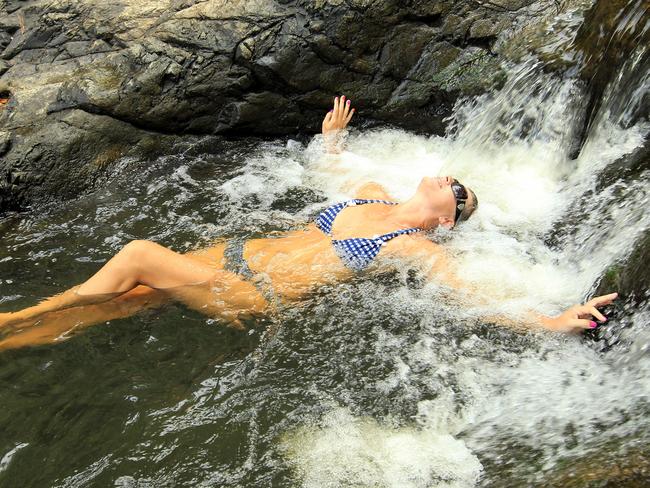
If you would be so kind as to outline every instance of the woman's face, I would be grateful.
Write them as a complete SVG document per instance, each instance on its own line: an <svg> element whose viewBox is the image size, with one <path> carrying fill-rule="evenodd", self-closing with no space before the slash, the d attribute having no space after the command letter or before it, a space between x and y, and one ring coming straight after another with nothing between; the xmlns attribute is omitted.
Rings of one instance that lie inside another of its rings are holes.
<svg viewBox="0 0 650 488"><path fill-rule="evenodd" d="M456 201L451 186L453 179L451 176L443 176L439 177L423 177L418 187L417 191L422 193L431 203L431 205L453 215L455 211L455 205Z"/></svg>
<svg viewBox="0 0 650 488"><path fill-rule="evenodd" d="M417 190L427 201L427 206L444 218L446 226L453 226L455 223L456 209L459 202L454 194L452 185L455 181L458 186L458 182L451 176L443 176L439 177L426 177L422 178ZM464 203L467 205L473 205L471 192L467 190L467 197ZM461 191L463 195L465 190L456 188L457 192Z"/></svg>

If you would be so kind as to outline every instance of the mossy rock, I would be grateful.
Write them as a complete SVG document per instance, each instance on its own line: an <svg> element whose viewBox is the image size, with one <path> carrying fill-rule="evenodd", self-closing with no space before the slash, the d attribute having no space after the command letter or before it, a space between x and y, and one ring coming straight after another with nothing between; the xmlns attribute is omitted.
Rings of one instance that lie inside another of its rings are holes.
<svg viewBox="0 0 650 488"><path fill-rule="evenodd" d="M618 291L622 299L639 304L646 301L650 295L650 262L650 230L648 230L638 242L634 250L627 260L623 263L613 265L603 275L595 293L598 295L608 293L613 290Z"/></svg>

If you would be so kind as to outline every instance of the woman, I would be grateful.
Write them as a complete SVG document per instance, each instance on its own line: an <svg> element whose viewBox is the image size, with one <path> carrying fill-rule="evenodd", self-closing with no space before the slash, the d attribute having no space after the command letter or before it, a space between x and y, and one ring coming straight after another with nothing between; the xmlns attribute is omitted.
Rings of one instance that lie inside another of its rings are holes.
<svg viewBox="0 0 650 488"><path fill-rule="evenodd" d="M427 269L429 276L455 288L467 288L451 270L442 248L425 237L422 232L440 226L451 228L471 216L478 204L475 194L452 177L424 177L413 196L405 202L395 203L379 184L369 183L360 188L355 199L333 205L323 211L315 222L278 237L230 241L185 254L179 254L152 242L140 240L130 242L87 281L39 304L17 312L0 314L0 331L15 332L0 342L0 349L54 341L73 326L74 310L83 307L82 326L132 314L144 308L158 305L171 297L207 315L221 317L240 327L242 317L270 314L278 304L286 304L299 299L320 286L346 280L362 269L381 267L398 258L417 262ZM594 298L583 305L576 305L554 319L530 312L524 321L558 331L573 331L597 326L591 319L606 320L596 307L611 303L616 297L616 293ZM335 97L333 109L326 115L322 125L323 133L330 151L334 151L334 138L351 121L354 111L348 99ZM515 322L503 317L490 317L487 319L507 324ZM45 313L49 320L39 320Z"/></svg>

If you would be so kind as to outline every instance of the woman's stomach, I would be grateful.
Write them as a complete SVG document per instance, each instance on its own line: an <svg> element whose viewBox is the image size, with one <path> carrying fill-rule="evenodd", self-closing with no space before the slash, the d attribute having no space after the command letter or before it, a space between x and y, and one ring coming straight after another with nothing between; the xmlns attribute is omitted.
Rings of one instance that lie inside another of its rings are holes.
<svg viewBox="0 0 650 488"><path fill-rule="evenodd" d="M341 260L335 253L331 243L331 239L320 231L313 224L305 229L288 233L276 238L253 239L247 242L244 249L244 257L252 271L257 274L266 275L273 285L274 292L287 299L298 299L319 286L336 282L350 277L353 273L342 264Z"/></svg>

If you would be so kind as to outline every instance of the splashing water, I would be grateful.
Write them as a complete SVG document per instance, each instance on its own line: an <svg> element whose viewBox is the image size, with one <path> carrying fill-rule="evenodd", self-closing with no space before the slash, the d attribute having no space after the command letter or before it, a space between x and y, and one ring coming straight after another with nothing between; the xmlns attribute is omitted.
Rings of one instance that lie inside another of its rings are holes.
<svg viewBox="0 0 650 488"><path fill-rule="evenodd" d="M614 110L621 97L607 95L578 157L571 160L571 149L582 114L583 87L571 78L545 73L535 60L509 67L508 83L497 93L458 103L447 137L427 137L391 129L349 133L346 151L337 159L324 157L319 137L307 145L295 140L224 142L219 157L201 152L200 143L154 163L126 160L120 174L102 191L41 214L5 222L0 257L0 302L7 310L30 304L34 295L50 295L79 281L132 238L150 238L182 251L230 236L254 237L299 226L328 202L351 196L356 186L368 180L381 183L395 199L408 199L422 176L451 174L476 191L481 205L476 215L450 235L436 235L448 249L457 272L477 288L481 300L451 292L438 283L423 284L408 269L323 290L284 317L277 333L223 331L212 322L179 308L99 326L54 349L21 352L0 361L0 372L7 414L0 418L0 473L20 482L33 474L29 467L49 453L53 461L39 471L36 481L49 486L134 486L138 483L207 486L360 486L423 487L520 486L546 482L568 463L583 463L586 455L616 457L648 445L647 424L650 369L647 308L630 311L632 325L623 331L620 342L605 355L578 337L515 333L481 321L483 315L538 310L550 314L582 299L608 266L625 257L649 226L647 173L602 185L601 172L645 142L649 127L644 120L631 123L626 108ZM33 424L25 415L36 408L47 421L28 431L18 426ZM101 442L84 453L76 452L90 431ZM643 78L631 93L647 91L647 78ZM635 69L640 56L631 56L628 69Z"/></svg>

